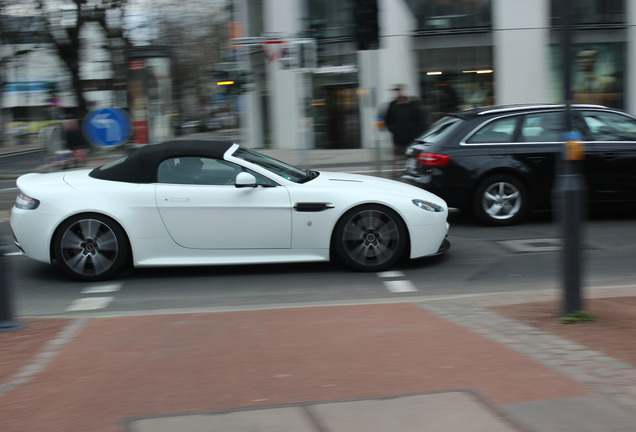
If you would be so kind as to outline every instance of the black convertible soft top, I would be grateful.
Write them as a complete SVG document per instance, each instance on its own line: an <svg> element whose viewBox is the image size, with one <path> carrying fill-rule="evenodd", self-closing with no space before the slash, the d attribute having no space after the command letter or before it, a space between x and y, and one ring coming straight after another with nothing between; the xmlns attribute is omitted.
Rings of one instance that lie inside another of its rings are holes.
<svg viewBox="0 0 636 432"><path fill-rule="evenodd" d="M134 183L152 183L157 181L157 167L164 160L175 157L195 156L222 159L225 152L234 144L226 141L186 140L174 140L145 146L135 151L128 156L116 162L100 166L89 173L90 177L106 180Z"/></svg>

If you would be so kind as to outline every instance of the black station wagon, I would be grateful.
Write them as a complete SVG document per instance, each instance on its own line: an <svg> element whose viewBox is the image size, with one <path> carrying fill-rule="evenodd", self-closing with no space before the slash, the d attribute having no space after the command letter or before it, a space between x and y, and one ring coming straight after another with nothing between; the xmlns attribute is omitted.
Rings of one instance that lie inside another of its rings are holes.
<svg viewBox="0 0 636 432"><path fill-rule="evenodd" d="M555 174L563 154L565 125L565 105L513 105L475 108L444 116L428 128L406 151L406 167L402 180L428 190L446 200L449 206L472 213L483 223L491 225L504 225L518 223L530 210L547 210L551 209ZM585 152L582 167L584 174L587 200L589 204L625 202L636 202L636 117L622 111L596 105L571 105L573 129L581 134Z"/></svg>

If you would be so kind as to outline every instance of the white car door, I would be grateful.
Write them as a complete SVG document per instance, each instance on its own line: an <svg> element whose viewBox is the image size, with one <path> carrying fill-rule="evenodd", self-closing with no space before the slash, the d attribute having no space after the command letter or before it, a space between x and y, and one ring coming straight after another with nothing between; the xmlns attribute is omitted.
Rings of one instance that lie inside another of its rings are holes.
<svg viewBox="0 0 636 432"><path fill-rule="evenodd" d="M185 248L200 249L285 249L291 247L291 205L288 191L283 186L238 188L231 184L186 184L162 183L160 178L160 182L156 186L156 201L160 215L169 234L176 243Z"/></svg>

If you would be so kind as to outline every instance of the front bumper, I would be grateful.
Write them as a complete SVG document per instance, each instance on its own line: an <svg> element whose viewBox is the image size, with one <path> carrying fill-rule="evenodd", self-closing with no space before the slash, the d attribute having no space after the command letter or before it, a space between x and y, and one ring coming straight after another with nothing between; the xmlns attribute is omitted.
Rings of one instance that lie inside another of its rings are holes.
<svg viewBox="0 0 636 432"><path fill-rule="evenodd" d="M450 249L451 245L450 241L449 240L445 238L436 254L434 255L440 255L445 253Z"/></svg>

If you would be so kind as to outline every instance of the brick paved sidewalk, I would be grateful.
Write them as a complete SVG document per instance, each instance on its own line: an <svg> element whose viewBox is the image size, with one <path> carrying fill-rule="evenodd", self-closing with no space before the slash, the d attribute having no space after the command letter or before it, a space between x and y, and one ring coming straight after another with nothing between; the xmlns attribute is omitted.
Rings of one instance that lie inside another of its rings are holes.
<svg viewBox="0 0 636 432"><path fill-rule="evenodd" d="M388 397L409 394L440 394L466 389L515 427L508 430L545 432L570 431L633 431L636 418L631 394L636 387L636 375L634 367L485 310L485 305L548 299L554 294L532 292L527 295L461 296L416 304L392 304L172 315L75 319L49 347L0 389L0 418L3 432L41 430L113 432L133 428L133 419L201 420L195 414L351 400ZM595 295L617 295L617 290L595 293ZM624 293L634 295L634 289L626 288Z"/></svg>

